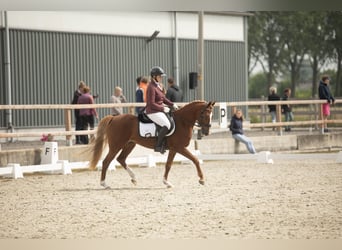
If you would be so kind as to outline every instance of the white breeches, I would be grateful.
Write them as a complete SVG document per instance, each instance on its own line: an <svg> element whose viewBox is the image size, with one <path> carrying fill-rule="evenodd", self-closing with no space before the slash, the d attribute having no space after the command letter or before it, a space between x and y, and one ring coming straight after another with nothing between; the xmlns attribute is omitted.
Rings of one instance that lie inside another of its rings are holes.
<svg viewBox="0 0 342 250"><path fill-rule="evenodd" d="M169 129L171 128L171 124L165 113L161 112L159 112L155 113L147 114L148 117L155 123L162 127L165 126Z"/></svg>

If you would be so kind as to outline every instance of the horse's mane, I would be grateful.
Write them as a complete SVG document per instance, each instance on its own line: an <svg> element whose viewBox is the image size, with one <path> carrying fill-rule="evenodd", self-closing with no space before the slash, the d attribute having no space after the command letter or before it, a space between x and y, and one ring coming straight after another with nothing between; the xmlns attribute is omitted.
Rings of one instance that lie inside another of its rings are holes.
<svg viewBox="0 0 342 250"><path fill-rule="evenodd" d="M174 111L174 115L176 116L183 117L182 119L187 117L191 114L192 114L195 108L204 103L206 103L205 101L201 100L195 100L185 105Z"/></svg>
<svg viewBox="0 0 342 250"><path fill-rule="evenodd" d="M192 107L193 105L205 103L207 101L199 100L195 100L191 102L181 107L179 107L181 108L175 111L177 112L179 110L180 111L185 108L188 107Z"/></svg>

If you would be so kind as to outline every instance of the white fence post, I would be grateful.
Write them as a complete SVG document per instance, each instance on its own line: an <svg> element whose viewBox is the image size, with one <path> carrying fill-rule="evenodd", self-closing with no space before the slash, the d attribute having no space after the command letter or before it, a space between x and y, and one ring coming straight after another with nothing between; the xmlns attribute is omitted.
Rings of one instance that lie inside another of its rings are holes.
<svg viewBox="0 0 342 250"><path fill-rule="evenodd" d="M72 174L71 168L69 162L70 161L64 160L58 160L57 163L59 163L63 166L61 166L61 170L62 174L66 175L67 174Z"/></svg>
<svg viewBox="0 0 342 250"><path fill-rule="evenodd" d="M7 165L10 167L12 167L12 177L15 179L19 178L23 178L23 175L22 170L20 166L20 164L15 164L11 163Z"/></svg>

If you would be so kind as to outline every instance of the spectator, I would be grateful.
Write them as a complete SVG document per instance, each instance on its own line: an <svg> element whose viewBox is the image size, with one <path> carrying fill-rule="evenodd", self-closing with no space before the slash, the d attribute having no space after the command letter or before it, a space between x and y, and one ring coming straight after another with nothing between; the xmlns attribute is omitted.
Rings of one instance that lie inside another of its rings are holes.
<svg viewBox="0 0 342 250"><path fill-rule="evenodd" d="M85 109L80 109L80 116L82 124L82 130L88 130L88 126L92 130L93 130L95 125L95 121L94 116L98 119L98 115L96 109L94 108L83 108ZM90 88L86 85L83 90L84 92L78 99L78 104L94 104L94 99L92 95L90 95ZM82 135L80 136L81 144L88 144L89 140L88 135ZM93 135L90 137L93 138Z"/></svg>
<svg viewBox="0 0 342 250"><path fill-rule="evenodd" d="M269 91L268 101L278 101L280 100L280 96L277 95L277 88L275 87L271 87ZM271 114L272 123L275 123L276 121L276 105L268 105L270 114ZM275 130L275 127L273 127L273 130Z"/></svg>
<svg viewBox="0 0 342 250"><path fill-rule="evenodd" d="M111 98L112 102L115 103L127 103L126 98L123 94L122 88L118 86L116 88L115 86L114 92ZM112 115L114 116L119 115L123 113L123 108L121 107L113 107L112 110Z"/></svg>
<svg viewBox="0 0 342 250"><path fill-rule="evenodd" d="M323 110L323 114L324 124L322 125L323 129L323 132L329 132L328 128L327 127L327 120L330 115L330 104L334 104L335 100L331 93L329 86L330 82L330 80L329 76L325 75L324 75L321 80L319 84L318 92L319 94L319 98L322 100L326 100L327 102L323 104L322 108Z"/></svg>
<svg viewBox="0 0 342 250"><path fill-rule="evenodd" d="M175 102L182 102L183 100L183 96L182 91L176 83L175 83L173 78L168 78L168 88L166 94L166 96L170 101Z"/></svg>
<svg viewBox="0 0 342 250"><path fill-rule="evenodd" d="M148 78L146 77L141 76L136 79L137 84L136 95L136 102L140 103L145 102L146 102L146 97L148 82ZM139 114L144 108L145 107L136 107L136 113Z"/></svg>
<svg viewBox="0 0 342 250"><path fill-rule="evenodd" d="M232 133L232 137L236 140L241 142L245 144L248 151L252 154L256 154L256 151L254 147L253 143L249 138L244 135L243 126L243 114L241 109L237 109L235 113L232 117L230 122L230 126L229 127Z"/></svg>
<svg viewBox="0 0 342 250"><path fill-rule="evenodd" d="M75 90L72 102L72 104L77 104L78 102L79 97L83 94L83 90L86 85L83 81L80 81L77 90ZM75 121L75 130L77 131L82 130L82 122L80 116L80 110L78 109L74 109ZM76 144L81 144L80 135L76 135Z"/></svg>
<svg viewBox="0 0 342 250"><path fill-rule="evenodd" d="M286 122L290 122L293 121L294 117L292 112L292 108L291 105L287 104L283 104L282 107L282 112L285 116L285 120ZM288 100L291 95L291 90L290 88L286 88L284 91L284 95L281 99L285 101ZM291 131L291 127L289 126L285 126L285 131L289 132Z"/></svg>

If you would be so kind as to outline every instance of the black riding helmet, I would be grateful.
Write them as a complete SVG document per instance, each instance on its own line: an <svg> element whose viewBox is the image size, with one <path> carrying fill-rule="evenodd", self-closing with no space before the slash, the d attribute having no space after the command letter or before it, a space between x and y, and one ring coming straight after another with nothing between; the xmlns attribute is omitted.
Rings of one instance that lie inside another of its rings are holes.
<svg viewBox="0 0 342 250"><path fill-rule="evenodd" d="M166 76L166 75L164 71L161 67L157 66L153 67L152 67L150 74L152 78L153 77L160 75L162 76Z"/></svg>

